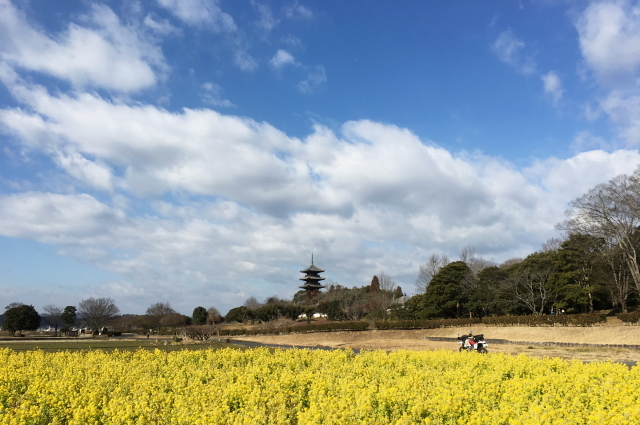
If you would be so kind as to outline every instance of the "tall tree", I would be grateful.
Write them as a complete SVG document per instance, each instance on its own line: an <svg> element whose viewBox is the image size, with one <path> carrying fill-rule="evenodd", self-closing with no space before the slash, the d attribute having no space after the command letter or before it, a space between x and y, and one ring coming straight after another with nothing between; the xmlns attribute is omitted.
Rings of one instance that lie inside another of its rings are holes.
<svg viewBox="0 0 640 425"><path fill-rule="evenodd" d="M47 315L47 321L53 324L55 329L54 336L57 336L58 325L61 323L61 317L63 312L62 308L59 307L52 304L47 305L43 306L43 310Z"/></svg>
<svg viewBox="0 0 640 425"><path fill-rule="evenodd" d="M173 309L168 302L166 303L159 302L154 304L147 308L146 312L147 318L147 322L151 328L156 330L159 332L160 330L162 319L166 316L177 312Z"/></svg>
<svg viewBox="0 0 640 425"><path fill-rule="evenodd" d="M617 176L606 183L599 184L583 195L570 202L567 214L570 219L558 225L558 227L571 233L581 234L603 239L607 242L620 248L632 279L637 290L640 291L640 267L638 263L637 247L640 234L637 230L640 226L640 169L639 167L632 176L624 175Z"/></svg>
<svg viewBox="0 0 640 425"><path fill-rule="evenodd" d="M557 305L563 308L571 308L590 312L594 312L594 304L598 295L605 288L594 278L597 268L601 263L601 245L605 242L600 238L595 238L588 235L570 234L567 240L563 241L554 256L553 263L556 269L552 277L554 283L557 287L560 297L558 301L564 305Z"/></svg>
<svg viewBox="0 0 640 425"><path fill-rule="evenodd" d="M619 247L608 245L601 254L602 261L605 265L602 271L603 275L602 278L609 293L612 302L614 306L624 313L628 313L628 306L629 298L632 292L632 285L630 273L625 260L625 255Z"/></svg>
<svg viewBox="0 0 640 425"><path fill-rule="evenodd" d="M386 291L392 291L396 288L396 283L394 279L389 274L382 270L380 270L376 276L378 277L379 285L381 290Z"/></svg>
<svg viewBox="0 0 640 425"><path fill-rule="evenodd" d="M370 287L370 292L375 292L380 290L380 285L378 277L375 275L374 275L371 282Z"/></svg>
<svg viewBox="0 0 640 425"><path fill-rule="evenodd" d="M116 316L120 311L112 298L94 298L92 297L80 302L78 306L78 312L80 316L94 332L99 332L103 329L106 322Z"/></svg>
<svg viewBox="0 0 640 425"><path fill-rule="evenodd" d="M476 284L468 288L466 308L478 317L501 315L507 314L510 310L508 302L503 295L505 282L508 276L506 271L495 266L490 266L481 270L475 277ZM468 281L466 277L463 281Z"/></svg>
<svg viewBox="0 0 640 425"><path fill-rule="evenodd" d="M61 315L61 319L66 326L70 327L76 324L77 318L77 310L75 306L66 306L64 309L63 313Z"/></svg>
<svg viewBox="0 0 640 425"><path fill-rule="evenodd" d="M170 313L162 318L161 322L161 326L167 327L169 328L173 328L175 333L175 328L185 326L191 323L191 318L187 316L183 315L179 313Z"/></svg>
<svg viewBox="0 0 640 425"><path fill-rule="evenodd" d="M206 323L209 325L215 325L220 324L224 322L224 318L216 307L213 306L208 309L207 310L207 314Z"/></svg>
<svg viewBox="0 0 640 425"><path fill-rule="evenodd" d="M425 293L411 298L405 305L409 312L416 318L449 317L458 317L462 314L463 302L463 294L461 283L471 271L463 261L456 261L445 266L432 278Z"/></svg>
<svg viewBox="0 0 640 425"><path fill-rule="evenodd" d="M537 315L542 314L551 307L556 300L557 294L557 288L551 284L550 279L555 270L553 263L554 252L549 252L545 253L536 253L532 254L522 261L504 269L509 275L507 280L510 292L514 298L523 307L531 313Z"/></svg>
<svg viewBox="0 0 640 425"><path fill-rule="evenodd" d="M35 330L40 326L41 317L32 305L27 305L19 303L13 303L7 307L11 307L4 312L5 318L2 324L2 329L10 331L14 336L17 331L20 332L24 330ZM15 305L14 308L10 306Z"/></svg>
<svg viewBox="0 0 640 425"><path fill-rule="evenodd" d="M260 307L261 304L260 304L254 296L248 297L244 304L244 307L251 309L255 309Z"/></svg>
<svg viewBox="0 0 640 425"><path fill-rule="evenodd" d="M432 278L445 266L450 262L447 255L432 254L429 258L426 263L420 266L419 273L415 283L416 290L418 294L425 293Z"/></svg>
<svg viewBox="0 0 640 425"><path fill-rule="evenodd" d="M193 319L193 324L196 325L202 325L206 324L207 316L207 311L204 307L198 306L193 311L192 317Z"/></svg>

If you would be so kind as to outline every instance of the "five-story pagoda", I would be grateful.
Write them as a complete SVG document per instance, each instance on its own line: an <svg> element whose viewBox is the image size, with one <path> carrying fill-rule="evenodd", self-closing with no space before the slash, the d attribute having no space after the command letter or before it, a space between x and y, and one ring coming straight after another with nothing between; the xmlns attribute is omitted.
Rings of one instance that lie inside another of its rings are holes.
<svg viewBox="0 0 640 425"><path fill-rule="evenodd" d="M326 287L326 286L321 285L321 281L326 279L318 275L325 271L313 265L313 255L312 253L311 265L304 270L301 271L301 273L306 273L304 277L299 279L305 282L300 288L305 289L310 296L314 292Z"/></svg>

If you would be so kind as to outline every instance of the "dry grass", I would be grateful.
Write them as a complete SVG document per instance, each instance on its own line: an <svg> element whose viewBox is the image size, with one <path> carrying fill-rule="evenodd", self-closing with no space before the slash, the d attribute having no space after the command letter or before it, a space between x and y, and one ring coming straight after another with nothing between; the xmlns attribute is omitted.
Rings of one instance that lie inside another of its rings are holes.
<svg viewBox="0 0 640 425"><path fill-rule="evenodd" d="M302 346L321 346L337 348L351 348L365 350L383 350L392 351L404 349L411 350L434 350L441 349L458 350L457 342L426 341L423 337L452 337L469 332L469 328L444 328L429 330L377 330L357 332L332 332L262 336L244 336L237 339L263 343ZM479 324L472 329L475 334L484 334L487 339L503 339L511 341L554 342L612 344L640 344L640 326L605 326L584 328L524 327L487 327ZM566 347L531 345L491 344L488 351L515 354L524 353L528 355L544 357L557 357L589 361L598 360L627 361L640 361L640 350L618 348Z"/></svg>

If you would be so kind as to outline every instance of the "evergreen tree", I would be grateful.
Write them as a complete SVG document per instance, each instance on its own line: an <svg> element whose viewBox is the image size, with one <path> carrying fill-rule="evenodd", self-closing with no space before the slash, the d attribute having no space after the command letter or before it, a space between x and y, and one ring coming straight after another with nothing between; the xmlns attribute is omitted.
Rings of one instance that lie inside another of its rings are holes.
<svg viewBox="0 0 640 425"><path fill-rule="evenodd" d="M593 312L595 304L601 306L606 296L606 289L597 278L597 269L603 265L600 253L604 244L604 240L587 235L571 234L567 240L562 243L553 260L556 271L552 277L552 283L557 287L558 295L556 307L585 312Z"/></svg>
<svg viewBox="0 0 640 425"><path fill-rule="evenodd" d="M463 311L464 293L461 286L462 281L467 277L470 271L469 267L462 261L456 261L445 266L432 278L424 294L412 297L406 304L406 308L411 315L415 318L460 317Z"/></svg>
<svg viewBox="0 0 640 425"><path fill-rule="evenodd" d="M199 306L194 309L193 312L192 316L193 320L193 325L204 325L206 324L207 316L207 310L203 307Z"/></svg>
<svg viewBox="0 0 640 425"><path fill-rule="evenodd" d="M66 306L63 311L62 315L60 316L62 321L66 326L70 327L76 324L77 316L77 310L75 306Z"/></svg>
<svg viewBox="0 0 640 425"><path fill-rule="evenodd" d="M380 286L378 277L375 274L371 282L370 288L370 292L375 292L380 290Z"/></svg>
<svg viewBox="0 0 640 425"><path fill-rule="evenodd" d="M32 305L26 305L22 304L8 309L4 312L5 318L2 324L2 329L10 331L14 335L16 331L31 330L36 330L40 325L41 317Z"/></svg>

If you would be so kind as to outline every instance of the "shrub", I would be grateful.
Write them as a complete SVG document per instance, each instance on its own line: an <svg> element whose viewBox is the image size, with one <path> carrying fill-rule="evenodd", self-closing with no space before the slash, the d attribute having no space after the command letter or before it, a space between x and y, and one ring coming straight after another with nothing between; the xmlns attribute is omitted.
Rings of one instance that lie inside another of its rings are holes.
<svg viewBox="0 0 640 425"><path fill-rule="evenodd" d="M638 323L640 320L640 310L630 313L622 313L617 315L617 317L621 320L626 323Z"/></svg>
<svg viewBox="0 0 640 425"><path fill-rule="evenodd" d="M480 318L462 318L460 319L434 319L412 320L384 321L375 322L375 327L378 329L431 329L447 327L453 327L470 326L481 322Z"/></svg>
<svg viewBox="0 0 640 425"><path fill-rule="evenodd" d="M598 313L590 314L562 315L551 316L547 315L515 316L510 316L475 318L451 319L411 320L406 320L375 322L376 329L431 329L449 327L465 327L480 323L490 326L554 326L558 324L564 326L592 326L598 323L606 322L606 315Z"/></svg>

